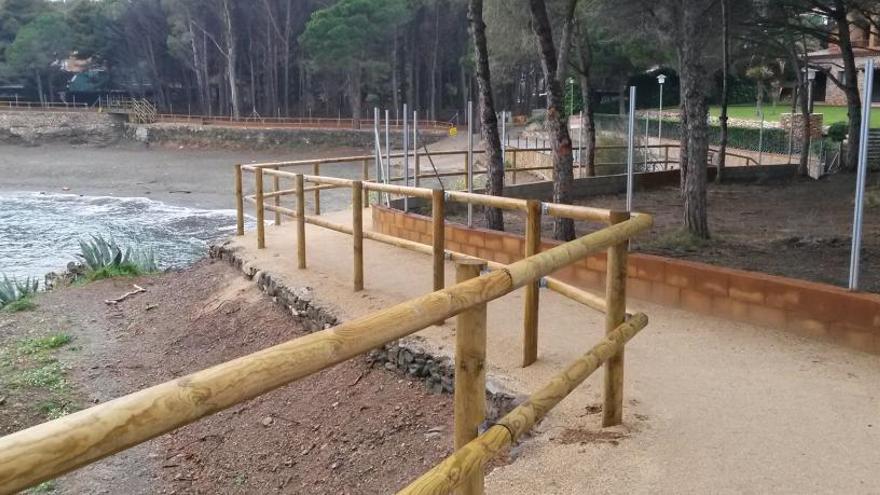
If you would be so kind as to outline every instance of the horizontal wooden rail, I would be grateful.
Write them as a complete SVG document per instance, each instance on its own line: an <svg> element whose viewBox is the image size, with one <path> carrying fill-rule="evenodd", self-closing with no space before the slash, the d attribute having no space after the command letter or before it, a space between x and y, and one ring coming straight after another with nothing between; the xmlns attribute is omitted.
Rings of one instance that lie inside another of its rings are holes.
<svg viewBox="0 0 880 495"><path fill-rule="evenodd" d="M432 194L431 189L411 187L409 186L401 186L368 181L364 181L363 186L364 190L390 193L393 194L405 195L411 197L417 197L427 199L432 199Z"/></svg>
<svg viewBox="0 0 880 495"><path fill-rule="evenodd" d="M405 302L379 312L254 353L0 438L0 494L12 493L80 467L194 421L200 418L252 398L442 321L466 309L495 299L589 255L620 243L651 227L651 218L645 214L584 236L471 280ZM289 214L294 211L268 205Z"/></svg>
<svg viewBox="0 0 880 495"><path fill-rule="evenodd" d="M606 361L619 353L632 338L648 324L648 317L639 312L601 339L598 344L556 376L545 386L534 394L524 403L514 409L482 434L458 450L398 493L400 495L441 495L450 493L476 473L482 471L489 460L502 450L515 442L602 365Z"/></svg>

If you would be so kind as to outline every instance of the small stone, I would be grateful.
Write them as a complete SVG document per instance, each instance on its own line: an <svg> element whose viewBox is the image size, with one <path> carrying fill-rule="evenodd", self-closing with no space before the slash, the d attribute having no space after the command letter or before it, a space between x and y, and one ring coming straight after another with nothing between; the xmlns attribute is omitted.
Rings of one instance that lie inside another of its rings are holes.
<svg viewBox="0 0 880 495"><path fill-rule="evenodd" d="M332 470L334 470L338 468L340 464L337 461L330 466L331 471Z"/></svg>
<svg viewBox="0 0 880 495"><path fill-rule="evenodd" d="M392 371L396 370L396 365L393 363L389 361L390 362L386 362L384 366L386 370Z"/></svg>
<svg viewBox="0 0 880 495"><path fill-rule="evenodd" d="M264 418L263 418L262 422L261 422L264 427L268 427L272 425L274 423L274 419L272 417L268 416Z"/></svg>

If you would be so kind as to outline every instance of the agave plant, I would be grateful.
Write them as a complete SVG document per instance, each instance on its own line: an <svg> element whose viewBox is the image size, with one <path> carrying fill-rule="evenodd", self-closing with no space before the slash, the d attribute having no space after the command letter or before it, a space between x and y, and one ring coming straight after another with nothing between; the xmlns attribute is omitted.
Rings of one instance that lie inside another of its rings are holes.
<svg viewBox="0 0 880 495"><path fill-rule="evenodd" d="M141 251L134 251L129 247L123 250L113 238L108 239L98 234L92 234L90 240L79 240L80 252L77 256L82 259L88 270L95 271L110 267L118 267L122 265L133 265L142 271L147 272L158 271L153 250Z"/></svg>
<svg viewBox="0 0 880 495"><path fill-rule="evenodd" d="M10 278L4 275L0 283L0 307L25 298L30 296L37 292L39 288L39 279L28 277L22 281L19 280L14 277Z"/></svg>

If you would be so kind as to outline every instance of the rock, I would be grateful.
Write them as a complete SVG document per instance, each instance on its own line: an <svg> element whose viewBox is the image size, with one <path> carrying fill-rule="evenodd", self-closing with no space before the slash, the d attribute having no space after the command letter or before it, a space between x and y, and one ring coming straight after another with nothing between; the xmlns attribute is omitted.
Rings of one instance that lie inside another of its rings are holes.
<svg viewBox="0 0 880 495"><path fill-rule="evenodd" d="M392 371L396 370L396 366L393 362L389 361L390 362L386 362L384 366L386 370Z"/></svg>
<svg viewBox="0 0 880 495"><path fill-rule="evenodd" d="M266 416L261 422L261 423L264 427L268 427L272 425L274 423L274 419L270 416Z"/></svg>

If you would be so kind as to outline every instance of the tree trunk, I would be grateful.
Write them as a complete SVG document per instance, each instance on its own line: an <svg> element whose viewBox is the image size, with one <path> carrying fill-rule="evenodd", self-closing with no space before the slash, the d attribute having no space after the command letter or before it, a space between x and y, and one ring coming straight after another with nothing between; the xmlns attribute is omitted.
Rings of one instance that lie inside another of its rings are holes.
<svg viewBox="0 0 880 495"><path fill-rule="evenodd" d="M497 116L493 100L485 26L483 19L483 0L469 0L468 11L468 19L472 32L476 63L476 73L479 91L479 105L481 125L481 131L485 152L488 181L487 186L487 193L491 195L502 196L504 179L504 161L501 150L501 143L498 130ZM502 209L487 207L485 210L488 229L504 230L504 223Z"/></svg>
<svg viewBox="0 0 880 495"><path fill-rule="evenodd" d="M42 105L46 105L46 100L43 88L42 79L39 71L35 69L34 72L37 88L39 100Z"/></svg>
<svg viewBox="0 0 880 495"><path fill-rule="evenodd" d="M595 118L596 94L593 88L591 77L592 61L592 48L590 42L588 29L584 23L579 22L576 26L576 32L578 36L577 50L580 61L579 76L583 105L583 120L581 124L583 128L585 142L582 145L582 155L581 160L585 162L587 171L587 176L594 177L596 173L595 161L596 149L596 133Z"/></svg>
<svg viewBox="0 0 880 495"><path fill-rule="evenodd" d="M291 4L293 0L287 0L286 5L284 30L283 67L283 97L284 113L285 117L290 117L290 87L291 43Z"/></svg>
<svg viewBox="0 0 880 495"><path fill-rule="evenodd" d="M430 75L430 84L429 88L430 94L430 119L437 121L437 88L439 49L440 35L439 30L440 8L440 0L436 0L434 8L435 9L434 22L434 37L432 49L432 57Z"/></svg>
<svg viewBox="0 0 880 495"><path fill-rule="evenodd" d="M349 74L349 90L348 88L349 97L352 113L352 125L354 129L359 129L360 125L362 101L361 82L361 68L358 64Z"/></svg>
<svg viewBox="0 0 880 495"><path fill-rule="evenodd" d="M847 99L848 119L848 136L845 169L851 171L856 171L858 162L861 122L861 98L858 86L858 76L850 33L850 23L847 17L848 10L843 0L834 0L839 15L836 17L839 33L839 45L845 73L844 90Z"/></svg>
<svg viewBox="0 0 880 495"><path fill-rule="evenodd" d="M729 93L728 89L729 69L729 31L728 0L721 0L722 24L722 73L723 77L721 99L720 130L720 141L718 155L716 177L716 183L721 183L723 179L724 170L726 163L726 152L728 140L728 117Z"/></svg>
<svg viewBox="0 0 880 495"><path fill-rule="evenodd" d="M230 0L223 0L222 5L225 36L227 67L227 75L229 87L229 92L232 109L232 116L239 119L241 115L240 108L240 98L237 86L236 70L237 60L237 49L232 20L232 14L230 8Z"/></svg>
<svg viewBox="0 0 880 495"><path fill-rule="evenodd" d="M683 29L679 38L681 59L681 74L683 101L685 101L686 128L687 158L686 169L682 171L684 182L684 222L689 232L694 236L705 239L709 239L709 232L707 216L707 172L708 140L707 129L708 107L705 87L708 75L702 59L704 47L700 46L697 36L698 29L702 29L700 17L697 13L699 2L691 1L684 10L681 21Z"/></svg>
<svg viewBox="0 0 880 495"><path fill-rule="evenodd" d="M391 69L392 75L392 101L395 111L400 108L400 95L401 97L400 87L399 66L400 68L399 57L398 34L397 27L395 27L393 38L392 51L392 65Z"/></svg>
<svg viewBox="0 0 880 495"><path fill-rule="evenodd" d="M548 94L547 103L547 127L551 137L551 144L554 156L553 195L553 203L572 204L573 166L572 142L569 134L567 120L563 111L564 101L563 88L557 76L557 57L551 28L544 0L529 0L533 29L539 43L542 66L547 85ZM575 238L574 222L570 219L554 218L554 239L567 241Z"/></svg>

